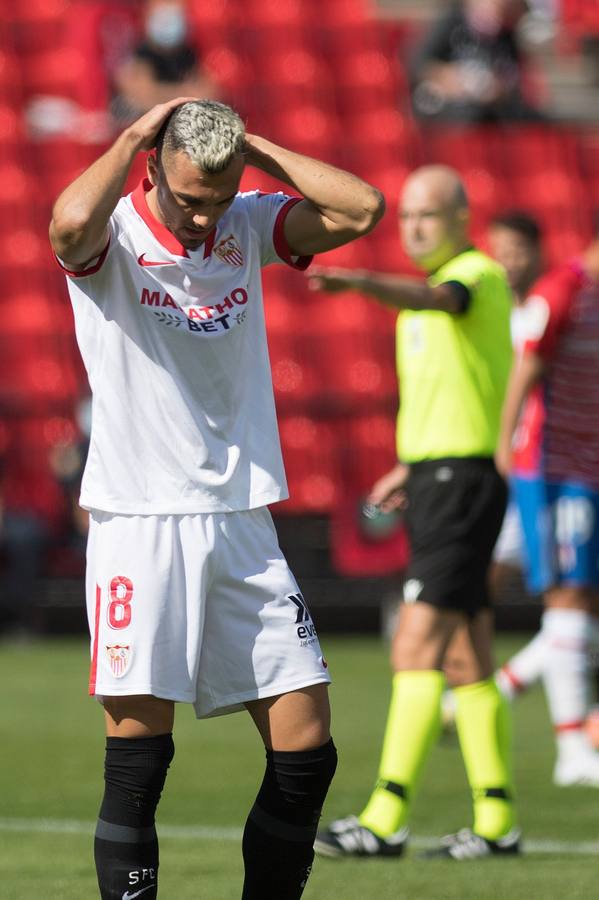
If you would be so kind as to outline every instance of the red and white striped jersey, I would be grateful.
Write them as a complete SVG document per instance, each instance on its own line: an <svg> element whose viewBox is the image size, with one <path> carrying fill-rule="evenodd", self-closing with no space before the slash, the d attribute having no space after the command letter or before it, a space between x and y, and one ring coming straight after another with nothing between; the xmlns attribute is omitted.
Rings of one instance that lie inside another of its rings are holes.
<svg viewBox="0 0 599 900"><path fill-rule="evenodd" d="M544 420L541 428L531 427L529 441L539 441L542 471L547 479L577 481L599 489L599 283L590 278L580 263L575 260L549 273L538 281L527 301L527 332L523 351L538 353L546 363L546 372L543 385ZM535 411L527 409L523 426L526 430L526 419ZM531 458L535 458L534 447L528 447Z"/></svg>

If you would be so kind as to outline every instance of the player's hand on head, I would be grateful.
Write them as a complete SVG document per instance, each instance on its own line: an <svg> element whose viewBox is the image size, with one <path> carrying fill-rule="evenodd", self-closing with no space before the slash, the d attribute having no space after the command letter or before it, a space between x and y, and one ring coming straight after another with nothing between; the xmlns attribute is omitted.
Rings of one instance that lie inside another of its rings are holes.
<svg viewBox="0 0 599 900"><path fill-rule="evenodd" d="M313 266L307 275L309 289L315 291L321 291L333 293L348 290L352 285L355 275L354 271L338 268L329 268Z"/></svg>
<svg viewBox="0 0 599 900"><path fill-rule="evenodd" d="M154 148L158 134L165 121L175 108L187 102L198 99L194 97L178 97L155 106L133 123L127 130L136 137L140 150L150 150Z"/></svg>
<svg viewBox="0 0 599 900"><path fill-rule="evenodd" d="M245 132L244 141L243 153L246 157L248 164L251 164L257 162L258 157L256 148L255 148L253 143L256 137L252 134Z"/></svg>

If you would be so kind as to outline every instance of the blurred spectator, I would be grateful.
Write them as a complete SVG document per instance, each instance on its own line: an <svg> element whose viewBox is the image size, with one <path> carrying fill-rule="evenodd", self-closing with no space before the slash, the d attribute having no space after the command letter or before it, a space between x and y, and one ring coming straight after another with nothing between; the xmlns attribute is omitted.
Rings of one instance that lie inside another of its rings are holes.
<svg viewBox="0 0 599 900"><path fill-rule="evenodd" d="M541 239L541 229L536 219L527 213L519 210L513 210L495 216L489 224L488 237L490 254L504 267L512 292L516 308L523 304L532 285L540 275L543 265ZM512 331L515 325L513 313L512 318ZM517 343L517 335L513 334L514 343Z"/></svg>
<svg viewBox="0 0 599 900"><path fill-rule="evenodd" d="M599 760L585 727L589 704L589 648L595 639L599 610L599 292L599 231L580 258L567 261L535 283L525 304L527 326L522 349L515 362L507 390L497 461L501 471L511 472L526 541L528 582L532 591L543 592L545 605L540 632L526 650L526 657L542 675L556 740L557 758L553 778L561 786L580 784L599 787ZM529 426L530 397L541 387L545 399L542 429ZM530 681L517 670L518 656L502 668L513 694Z"/></svg>
<svg viewBox="0 0 599 900"><path fill-rule="evenodd" d="M66 137L90 144L103 144L111 138L116 127L109 112L116 71L133 52L139 40L143 5L141 0L72 0L65 23L62 45L55 48L55 55L59 57L61 67L69 69L78 58L83 60L85 77L72 77L70 89L66 94L51 92L34 95L25 106L25 118L29 132L36 141Z"/></svg>
<svg viewBox="0 0 599 900"><path fill-rule="evenodd" d="M89 522L89 512L80 506L79 501L82 478L88 451L91 427L91 397L87 396L77 405L77 422L79 430L79 438L72 442L55 444L50 455L50 466L65 495L69 517L68 532L65 537L67 545L76 551L85 552Z"/></svg>
<svg viewBox="0 0 599 900"><path fill-rule="evenodd" d="M67 136L90 144L102 144L112 139L114 133L155 105L179 95L217 99L218 90L212 79L203 71L184 4L180 0L95 0L76 0L65 30L64 46L56 51L64 54L66 66L74 49L85 61L85 78L75 79L70 96L51 94L36 95L26 104L25 117L30 134L37 140Z"/></svg>
<svg viewBox="0 0 599 900"><path fill-rule="evenodd" d="M0 470L0 635L26 635L36 630L35 623L34 590L36 580L41 572L50 538L50 532L48 524L39 513L32 509L16 508L5 500L3 474Z"/></svg>
<svg viewBox="0 0 599 900"><path fill-rule="evenodd" d="M489 224L488 239L490 253L504 268L512 291L513 305L511 316L511 332L513 348L519 353L525 341L526 327L526 312L524 304L530 290L542 271L543 267L541 229L537 221L525 212L514 210L496 216ZM502 528L495 547L490 574L491 587L498 600L514 575L519 575L523 567L525 557L524 540L518 510L514 499L511 495ZM538 397L538 418L542 414L542 398ZM538 428L542 427L539 419Z"/></svg>
<svg viewBox="0 0 599 900"><path fill-rule="evenodd" d="M469 122L540 118L540 112L528 101L523 85L524 65L516 34L517 26L527 9L525 0L463 0L451 4L449 8L433 26L417 53L413 69L413 102L415 114L424 119Z"/></svg>
<svg viewBox="0 0 599 900"><path fill-rule="evenodd" d="M189 96L210 99L218 99L218 91L214 82L202 69L198 53L192 41L191 31L184 4L176 0L148 0L144 24L145 36L129 57L124 60L114 73L115 94L111 104L113 116L122 124L132 121L154 106L177 96Z"/></svg>

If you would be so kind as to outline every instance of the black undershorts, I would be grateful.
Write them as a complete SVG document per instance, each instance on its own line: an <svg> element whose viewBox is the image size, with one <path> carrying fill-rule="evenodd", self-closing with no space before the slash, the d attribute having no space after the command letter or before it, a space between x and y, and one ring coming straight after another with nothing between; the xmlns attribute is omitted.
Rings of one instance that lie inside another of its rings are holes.
<svg viewBox="0 0 599 900"><path fill-rule="evenodd" d="M439 607L463 611L471 616L490 604L487 577L494 546L501 528L507 501L507 485L498 473L491 458L447 458L410 464L410 475L406 485L408 504L405 519L411 550L404 586L404 599L407 603L421 601Z"/></svg>

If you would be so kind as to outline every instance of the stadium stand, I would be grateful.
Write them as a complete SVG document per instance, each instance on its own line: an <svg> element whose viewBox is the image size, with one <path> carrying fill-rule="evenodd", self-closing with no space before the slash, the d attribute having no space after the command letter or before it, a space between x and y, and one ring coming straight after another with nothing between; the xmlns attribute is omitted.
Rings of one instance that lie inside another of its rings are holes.
<svg viewBox="0 0 599 900"><path fill-rule="evenodd" d="M475 129L416 126L409 111L408 78L399 51L414 32L414 21L401 19L402 3L380 17L375 3L362 0L214 0L207 4L188 0L203 65L256 132L355 171L385 190L389 213L373 235L321 258L322 264L410 270L396 242L395 204L404 173L421 162L446 162L463 173L474 204L474 239L481 235L490 216L506 205L526 205L547 227L550 257L581 247L590 238L592 206L599 204L599 132L595 127L544 123L518 127L480 126ZM109 137L97 123L107 109L109 68L98 35L105 16L121 23L112 33L120 51L133 39L140 3L80 0L30 0L22 4L2 3L4 38L0 52L0 161L4 291L0 299L0 424L12 432L12 457L20 462L8 468L9 494L22 504L34 499L53 521L61 516L62 502L49 470L48 453L52 444L76 432L75 406L85 387L62 277L55 269L45 238L50 208L56 193L101 152ZM324 299L310 294L302 276L273 269L265 274L265 288L269 342L291 498L277 510L277 516L323 522L347 495L358 496L393 460L393 425L397 402L393 353L394 317L354 295ZM37 132L26 113L42 97L60 101L53 109L70 111L64 130ZM599 31L599 20L589 13L594 4L564 0L563 21L578 32ZM279 189L265 175L251 171L241 186ZM285 547L300 578L306 574L291 548ZM142 160L128 183L130 189L144 169Z"/></svg>

